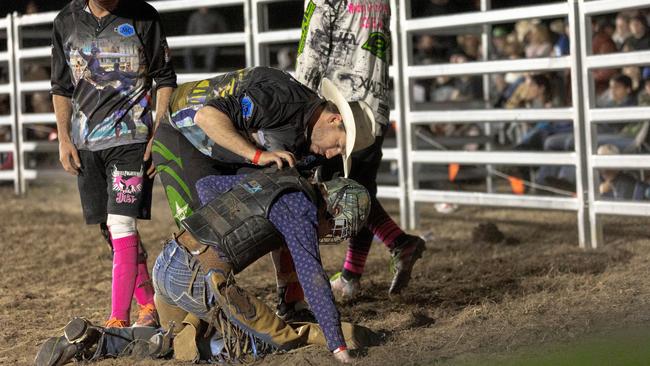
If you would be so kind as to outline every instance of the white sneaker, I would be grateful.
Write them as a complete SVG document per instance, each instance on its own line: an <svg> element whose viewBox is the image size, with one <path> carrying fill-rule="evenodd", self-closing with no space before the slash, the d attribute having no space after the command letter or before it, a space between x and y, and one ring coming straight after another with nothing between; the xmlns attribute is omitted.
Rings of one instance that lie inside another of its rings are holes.
<svg viewBox="0 0 650 366"><path fill-rule="evenodd" d="M342 301L348 301L352 300L358 296L360 292L360 281L356 279L345 280L340 271L330 278L331 287L335 297Z"/></svg>

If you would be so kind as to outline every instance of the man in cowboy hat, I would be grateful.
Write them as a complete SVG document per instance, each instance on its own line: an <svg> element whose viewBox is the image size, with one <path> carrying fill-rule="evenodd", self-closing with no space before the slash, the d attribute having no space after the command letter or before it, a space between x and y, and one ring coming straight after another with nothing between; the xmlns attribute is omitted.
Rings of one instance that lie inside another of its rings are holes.
<svg viewBox="0 0 650 366"><path fill-rule="evenodd" d="M266 67L254 67L228 73L209 79L181 84L172 96L169 113L165 116L154 137L154 161L163 183L174 218L179 222L200 206L195 185L199 179L209 175L233 175L243 168L248 170L274 164L281 168L285 163L292 167L301 159L313 154L331 158L342 155L345 166L345 176L350 168L350 154L373 144L374 139L372 125L362 109L352 108L331 82L325 81L319 95L297 81L288 72Z"/></svg>

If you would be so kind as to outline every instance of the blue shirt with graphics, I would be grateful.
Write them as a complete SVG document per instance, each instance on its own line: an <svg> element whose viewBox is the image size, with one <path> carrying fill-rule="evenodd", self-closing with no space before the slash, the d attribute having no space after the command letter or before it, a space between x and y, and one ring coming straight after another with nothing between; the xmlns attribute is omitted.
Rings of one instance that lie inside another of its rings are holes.
<svg viewBox="0 0 650 366"><path fill-rule="evenodd" d="M91 13L84 0L72 0L56 17L53 23L51 93L71 98L72 109L71 136L73 142L78 149L96 151L120 145L147 142L152 125L151 104L152 80L156 81L157 87L176 87L176 78L171 62L168 48L158 15L154 8L143 1L121 1L119 6L111 14L98 19Z"/></svg>
<svg viewBox="0 0 650 366"><path fill-rule="evenodd" d="M306 298L325 336L329 350L332 351L346 344L341 330L340 315L336 307L327 275L324 270L321 262L318 241L318 225L317 208L302 191L282 194L277 201L270 207L269 220L283 236L293 259L298 277ZM210 176L203 178L197 182L196 187L202 204L206 204L220 194L225 192L243 179L246 175L235 175L233 176Z"/></svg>

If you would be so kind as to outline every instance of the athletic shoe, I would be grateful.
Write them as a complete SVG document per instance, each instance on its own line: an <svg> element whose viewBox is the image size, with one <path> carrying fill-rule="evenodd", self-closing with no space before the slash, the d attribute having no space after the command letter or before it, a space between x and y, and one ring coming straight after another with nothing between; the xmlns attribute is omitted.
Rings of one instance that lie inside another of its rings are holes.
<svg viewBox="0 0 650 366"><path fill-rule="evenodd" d="M53 337L46 340L41 346L38 351L34 362L36 366L56 366L63 365L73 360L79 349L80 345L69 343L64 336L59 337Z"/></svg>
<svg viewBox="0 0 650 366"><path fill-rule="evenodd" d="M389 290L389 295L399 294L408 284L411 278L412 269L416 261L423 256L422 254L425 249L425 241L422 237L407 234L407 238L392 250L391 251L391 269L394 274Z"/></svg>
<svg viewBox="0 0 650 366"><path fill-rule="evenodd" d="M101 330L94 326L87 320L83 318L73 318L64 328L64 336L58 337L53 337L46 340L40 348L35 359L35 366L56 366L63 365L74 360L86 360L91 359L94 353L94 349L101 336Z"/></svg>
<svg viewBox="0 0 650 366"><path fill-rule="evenodd" d="M129 327L129 326L128 322L114 317L111 317L110 319L106 321L104 327L109 328L122 328Z"/></svg>
<svg viewBox="0 0 650 366"><path fill-rule="evenodd" d="M69 343L83 343L87 345L96 343L101 336L101 330L93 325L91 322L84 318L73 318L64 328L64 336Z"/></svg>
<svg viewBox="0 0 650 366"><path fill-rule="evenodd" d="M159 319L157 311L154 304L152 303L140 307L137 321L132 325L135 327L159 327Z"/></svg>
<svg viewBox="0 0 650 366"><path fill-rule="evenodd" d="M360 293L360 283L359 279L354 278L347 280L343 277L341 272L338 272L330 278L330 282L332 290L335 296L342 301L349 301L355 299Z"/></svg>

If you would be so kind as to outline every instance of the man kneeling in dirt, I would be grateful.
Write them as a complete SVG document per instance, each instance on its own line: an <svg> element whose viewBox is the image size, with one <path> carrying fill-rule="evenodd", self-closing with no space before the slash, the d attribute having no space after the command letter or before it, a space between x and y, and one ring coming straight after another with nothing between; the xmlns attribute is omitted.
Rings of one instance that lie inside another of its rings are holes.
<svg viewBox="0 0 650 366"><path fill-rule="evenodd" d="M213 359L227 361L244 360L277 350L286 350L310 343L325 344L338 361L350 362L340 318L327 277L320 260L319 243L337 243L355 234L364 224L370 208L368 192L364 187L349 179L337 178L321 183L311 184L294 169L269 168L246 175L224 176L208 176L198 181L196 187L203 207L182 221L183 232L167 243L154 264L153 275L156 298L163 326L173 319L178 323L187 312L191 314L182 332L190 333L189 342L179 341L180 335L176 338L174 348L177 357L196 360L201 352L194 346L198 329L196 319L200 319L217 329L209 342ZM295 264L298 277L320 327L320 333L315 324L295 328L287 324L265 304L235 284L234 276L259 258L286 244Z"/></svg>
<svg viewBox="0 0 650 366"><path fill-rule="evenodd" d="M372 336L367 329L341 323L328 280L320 260L319 243L337 243L355 234L365 224L370 208L368 191L350 179L336 178L326 182L312 184L294 169L267 168L247 175L223 176L208 176L198 181L196 186L203 207L181 222L184 230L166 243L155 263L152 276L156 293L155 298L162 325L178 324L173 346L175 359L192 361L250 361L276 350L286 350L309 344L325 344L340 362L352 362L346 346L357 347ZM283 245L287 246L296 265L297 275L319 325L308 323L287 324L265 304L235 284L234 276L261 257ZM68 354L65 361L61 355L50 356L56 361L37 365L61 365L73 357ZM69 348L68 353L80 352L83 347Z"/></svg>

